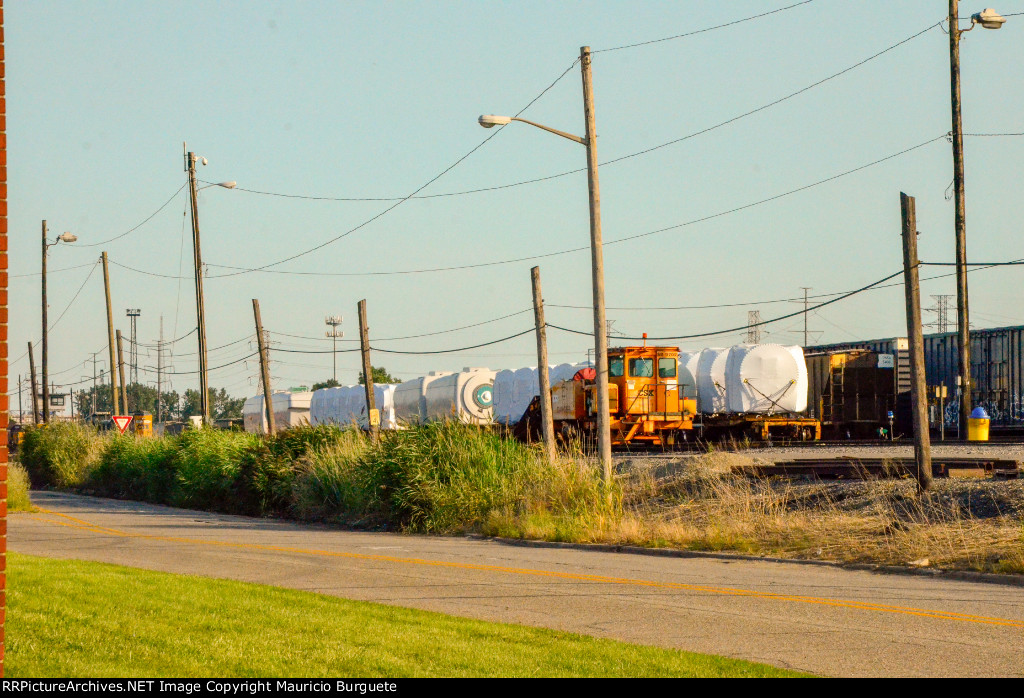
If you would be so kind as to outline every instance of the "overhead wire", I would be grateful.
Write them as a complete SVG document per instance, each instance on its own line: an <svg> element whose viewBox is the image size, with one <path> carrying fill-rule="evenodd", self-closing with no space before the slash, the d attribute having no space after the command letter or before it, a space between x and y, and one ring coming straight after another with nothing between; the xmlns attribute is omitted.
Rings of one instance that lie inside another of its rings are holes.
<svg viewBox="0 0 1024 698"><path fill-rule="evenodd" d="M375 338L372 340L377 342L386 341L393 341L426 337L450 333L473 328L496 322L520 315L525 313L532 312L532 308L527 308L519 311L491 319L454 328L445 329L432 332L397 337ZM271 335L279 335L314 341L318 341L322 338L316 338L279 332L270 331ZM357 342L361 340L352 339L350 340L339 340L349 342Z"/></svg>
<svg viewBox="0 0 1024 698"><path fill-rule="evenodd" d="M84 248L104 245L122 238L139 229L155 217L175 199L187 185L187 183L181 186L176 192L155 211L142 221L125 232L108 239L99 242L91 243L80 243L76 246Z"/></svg>

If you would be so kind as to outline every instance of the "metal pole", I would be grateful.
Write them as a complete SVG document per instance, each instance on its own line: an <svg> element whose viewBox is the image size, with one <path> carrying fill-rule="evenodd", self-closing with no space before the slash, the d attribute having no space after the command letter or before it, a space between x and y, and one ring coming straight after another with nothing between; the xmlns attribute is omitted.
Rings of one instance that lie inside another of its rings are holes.
<svg viewBox="0 0 1024 698"><path fill-rule="evenodd" d="M22 377L19 373L18 380L19 414L19 424L24 424L23 411L22 398L23 394L23 390Z"/></svg>
<svg viewBox="0 0 1024 698"><path fill-rule="evenodd" d="M269 368L268 350L266 344L262 324L258 299L252 299L260 361L261 375L263 386L264 403L267 423L267 431L268 435L274 434L276 430L272 399L272 395Z"/></svg>
<svg viewBox="0 0 1024 698"><path fill-rule="evenodd" d="M921 314L917 248L916 208L914 198L901 192L902 231L908 338L910 351L912 387L911 394L915 441L915 454L919 491L924 492L930 489L932 482L932 470L927 405L927 394L924 357L924 344Z"/></svg>
<svg viewBox="0 0 1024 698"><path fill-rule="evenodd" d="M370 437L373 442L377 442L379 438L379 417L376 410L374 386L370 356L370 349L368 333L366 299L358 301L358 310L360 330L360 337L363 371L366 396L367 414Z"/></svg>
<svg viewBox="0 0 1024 698"><path fill-rule="evenodd" d="M124 409L123 414L129 414L129 409L126 388L126 384L125 380L122 335L121 330L116 331L118 370L120 384L121 398Z"/></svg>
<svg viewBox="0 0 1024 698"><path fill-rule="evenodd" d="M595 119L590 47L583 46L580 53L586 128L586 139L592 259L592 279L593 289L597 418L598 424L598 454L602 469L602 478L605 485L610 485L612 472L608 369L605 299L602 238L600 216L600 201Z"/></svg>
<svg viewBox="0 0 1024 698"><path fill-rule="evenodd" d="M191 199L191 210L193 234L197 321L199 364L200 401L203 425L207 425L209 421L209 409L207 363L207 346L205 330L205 315L203 291L201 249L198 219L195 165L197 158L193 152L186 152L186 168L188 175Z"/></svg>
<svg viewBox="0 0 1024 698"><path fill-rule="evenodd" d="M545 321L539 267L532 267L531 274L535 319L538 359L539 397L545 458L552 463L555 458L555 437L552 414L552 402L549 372Z"/></svg>
<svg viewBox="0 0 1024 698"><path fill-rule="evenodd" d="M43 409L42 418L43 423L49 423L49 400L48 365L48 328L47 279L47 222L42 220L42 257L41 290L42 312L42 339L41 372L42 394L42 405Z"/></svg>
<svg viewBox="0 0 1024 698"><path fill-rule="evenodd" d="M958 0L949 0L949 34L951 89L952 138L954 169L954 189L956 257L957 311L958 341L958 374L961 378L961 393L959 422L961 434L967 434L967 421L971 412L972 393L969 325L966 247L965 198L960 74L959 41L962 33L958 26Z"/></svg>
<svg viewBox="0 0 1024 698"><path fill-rule="evenodd" d="M157 423L162 423L162 367L163 323L163 319L161 314L160 321L160 331L157 346L158 353L157 362Z"/></svg>
<svg viewBox="0 0 1024 698"><path fill-rule="evenodd" d="M110 283L107 254L104 250L101 256L102 262L106 305L108 332L109 362L112 397L111 406L112 416L123 414L119 400L119 393L116 367L117 363L115 354L116 348L111 299Z"/></svg>

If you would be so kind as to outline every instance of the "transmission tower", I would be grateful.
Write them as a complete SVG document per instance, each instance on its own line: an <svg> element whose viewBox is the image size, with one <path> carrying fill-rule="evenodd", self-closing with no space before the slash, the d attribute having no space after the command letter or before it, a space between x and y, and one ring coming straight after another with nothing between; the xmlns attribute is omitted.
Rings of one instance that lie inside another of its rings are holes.
<svg viewBox="0 0 1024 698"><path fill-rule="evenodd" d="M331 328L325 332L326 337L332 339L333 378L337 383L337 338L344 338L344 332L337 329L343 322L343 317L339 315L335 316L329 316L325 317L325 324Z"/></svg>
<svg viewBox="0 0 1024 698"><path fill-rule="evenodd" d="M128 308L126 314L130 320L130 348L129 355L130 383L134 384L138 383L138 355L137 332L137 320L141 315L141 309L136 309Z"/></svg>
<svg viewBox="0 0 1024 698"><path fill-rule="evenodd" d="M949 314L949 304L954 295L950 294L932 295L936 302L936 307L929 309L937 314L936 323L928 323L931 325L935 325L939 333L946 333L950 331Z"/></svg>
<svg viewBox="0 0 1024 698"><path fill-rule="evenodd" d="M758 344L761 340L761 317L759 309L752 311L748 311L748 324L746 338L746 343L751 344Z"/></svg>

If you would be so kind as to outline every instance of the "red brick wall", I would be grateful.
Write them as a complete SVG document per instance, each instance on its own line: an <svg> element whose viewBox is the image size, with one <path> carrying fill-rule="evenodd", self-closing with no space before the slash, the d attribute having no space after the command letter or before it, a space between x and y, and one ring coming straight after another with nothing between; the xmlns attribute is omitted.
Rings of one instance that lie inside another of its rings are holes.
<svg viewBox="0 0 1024 698"><path fill-rule="evenodd" d="M7 474L8 451L7 446L7 430L9 414L7 331L8 314L7 197L6 121L5 64L3 25L3 0L0 0L0 676L4 675L4 629L6 609Z"/></svg>

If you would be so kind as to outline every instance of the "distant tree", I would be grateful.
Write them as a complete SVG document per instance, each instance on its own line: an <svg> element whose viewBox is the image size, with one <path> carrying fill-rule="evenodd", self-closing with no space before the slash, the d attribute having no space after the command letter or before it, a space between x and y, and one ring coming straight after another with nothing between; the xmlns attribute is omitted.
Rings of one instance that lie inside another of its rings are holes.
<svg viewBox="0 0 1024 698"><path fill-rule="evenodd" d="M233 398L223 389L208 388L208 399L211 419L241 418L245 398ZM192 416L197 416L201 414L200 394L198 390L189 389L185 391L179 415L180 419L185 420Z"/></svg>
<svg viewBox="0 0 1024 698"><path fill-rule="evenodd" d="M371 373L374 384L383 384L400 383L400 380L390 375L384 367L373 367L371 364ZM363 372L360 370L358 382L360 385L365 384L365 378Z"/></svg>
<svg viewBox="0 0 1024 698"><path fill-rule="evenodd" d="M336 379L331 378L321 382L314 383L311 389L313 391L319 390L325 388L337 387L341 385Z"/></svg>

